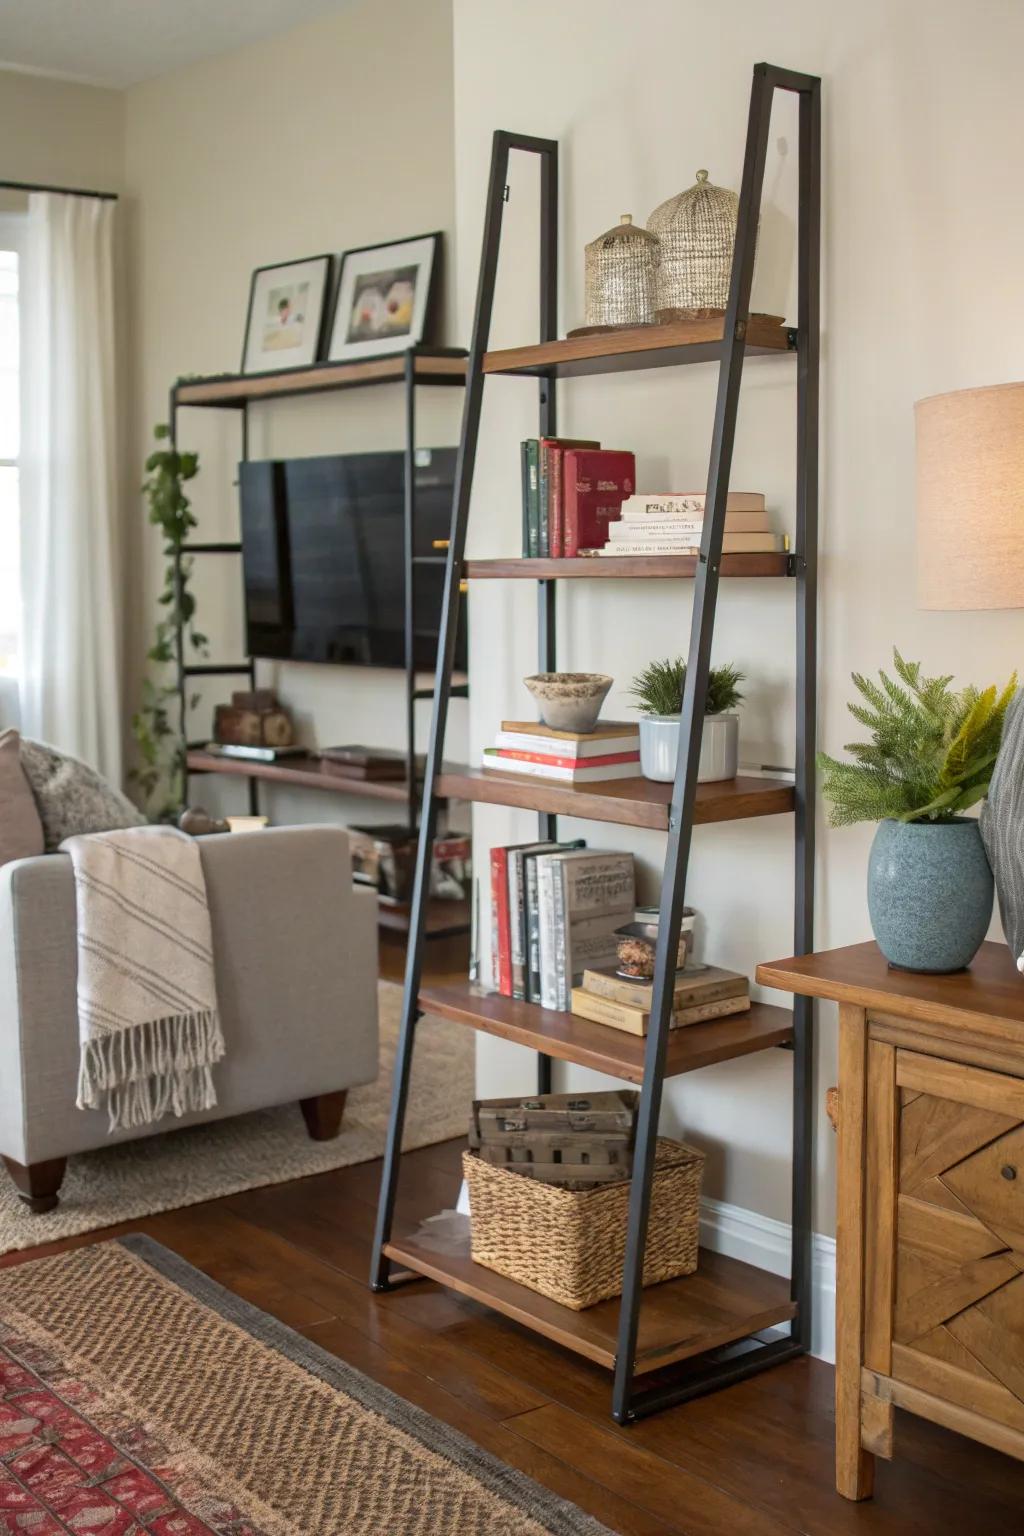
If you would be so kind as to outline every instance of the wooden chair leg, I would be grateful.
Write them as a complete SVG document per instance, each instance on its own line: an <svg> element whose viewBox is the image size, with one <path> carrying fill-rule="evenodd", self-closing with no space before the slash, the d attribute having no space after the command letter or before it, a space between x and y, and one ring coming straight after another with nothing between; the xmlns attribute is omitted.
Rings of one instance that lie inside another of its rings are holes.
<svg viewBox="0 0 1024 1536"><path fill-rule="evenodd" d="M67 1158L63 1157L42 1161L29 1165L23 1165L4 1155L2 1160L18 1192L20 1199L33 1214L43 1214L56 1208L59 1203L58 1195L66 1168Z"/></svg>
<svg viewBox="0 0 1024 1536"><path fill-rule="evenodd" d="M327 1141L335 1138L340 1131L347 1094L347 1089L300 1100L300 1106L310 1138L316 1141Z"/></svg>

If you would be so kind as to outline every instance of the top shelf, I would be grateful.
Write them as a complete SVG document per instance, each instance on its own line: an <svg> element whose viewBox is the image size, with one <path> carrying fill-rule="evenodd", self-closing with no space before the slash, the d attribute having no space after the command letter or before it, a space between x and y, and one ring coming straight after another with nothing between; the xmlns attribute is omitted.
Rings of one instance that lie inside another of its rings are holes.
<svg viewBox="0 0 1024 1536"><path fill-rule="evenodd" d="M600 333L486 353L482 364L485 373L562 378L720 360L725 318L711 317ZM748 355L778 354L796 350L796 331L770 316L750 315L745 349Z"/></svg>
<svg viewBox="0 0 1024 1536"><path fill-rule="evenodd" d="M175 389L175 401L180 406L202 406L220 408L239 408L250 402L398 382L404 379L407 353L403 353L346 363L334 362L314 364L308 367L242 375L220 375L179 382ZM420 384L459 386L466 382L466 352L461 349L417 349L413 351L415 379Z"/></svg>

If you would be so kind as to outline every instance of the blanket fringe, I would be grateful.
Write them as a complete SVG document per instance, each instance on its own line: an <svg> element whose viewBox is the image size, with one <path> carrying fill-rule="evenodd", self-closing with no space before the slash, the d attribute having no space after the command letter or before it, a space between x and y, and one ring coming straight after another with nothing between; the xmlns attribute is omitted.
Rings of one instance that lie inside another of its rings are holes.
<svg viewBox="0 0 1024 1536"><path fill-rule="evenodd" d="M173 1113L176 1117L214 1107L217 1101L210 1068L226 1054L218 1011L211 1009L185 1014L172 1015L94 1037L82 1044L78 1088L77 1107L83 1110L107 1106L111 1131L134 1128Z"/></svg>

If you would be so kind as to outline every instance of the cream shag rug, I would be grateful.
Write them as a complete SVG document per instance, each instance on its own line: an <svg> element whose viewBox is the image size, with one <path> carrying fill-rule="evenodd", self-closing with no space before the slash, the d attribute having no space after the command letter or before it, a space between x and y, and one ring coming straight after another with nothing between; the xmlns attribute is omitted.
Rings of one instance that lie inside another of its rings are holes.
<svg viewBox="0 0 1024 1536"><path fill-rule="evenodd" d="M375 1159L383 1150L403 989L393 983L379 983L381 1069L376 1083L350 1091L340 1134L334 1141L316 1143L309 1138L297 1103L125 1143L70 1158L57 1210L34 1216L19 1201L5 1172L0 1167L0 1253L26 1248L139 1217ZM407 1150L465 1135L474 1088L473 1033L458 1024L427 1015L419 1021L404 1144Z"/></svg>

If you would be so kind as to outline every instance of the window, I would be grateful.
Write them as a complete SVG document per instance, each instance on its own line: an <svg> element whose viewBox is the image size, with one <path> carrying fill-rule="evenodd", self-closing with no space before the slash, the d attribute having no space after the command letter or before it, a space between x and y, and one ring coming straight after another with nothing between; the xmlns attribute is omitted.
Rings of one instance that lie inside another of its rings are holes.
<svg viewBox="0 0 1024 1536"><path fill-rule="evenodd" d="M16 673L20 613L18 464L20 435L19 313L18 309L20 228L22 220L15 216L0 217L0 677Z"/></svg>

